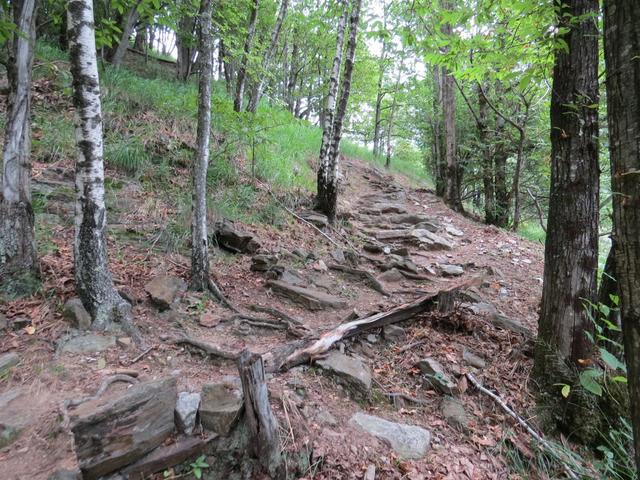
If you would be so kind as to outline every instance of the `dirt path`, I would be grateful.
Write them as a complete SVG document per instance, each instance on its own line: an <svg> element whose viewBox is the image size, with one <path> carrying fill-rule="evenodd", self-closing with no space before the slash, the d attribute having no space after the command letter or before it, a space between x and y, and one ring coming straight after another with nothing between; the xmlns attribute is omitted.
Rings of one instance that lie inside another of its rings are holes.
<svg viewBox="0 0 640 480"><path fill-rule="evenodd" d="M333 245L307 225L293 220L282 232L270 226L242 226L259 240L262 252L277 255L277 264L292 276L284 279L342 301L345 307L311 310L280 295L266 284L277 273L251 272L251 255L219 253L213 261L218 283L233 303L249 314L249 305L275 308L302 322L311 331L320 332L343 321L346 317L385 310L476 276L483 277L481 285L458 303L452 315L430 315L404 322L393 340L378 331L343 342L339 349L367 364L373 375L373 387L364 400L353 399L349 391L316 367L302 366L272 377L269 384L273 405L286 433L285 448L312 446L316 466L308 472L307 478L362 478L368 466L375 465L378 478L504 478L508 477L503 439L508 431L516 431L514 444L526 452L526 440L496 406L466 386L463 374L471 368L462 356L466 350L484 359L486 366L476 371L486 385L496 389L514 408L524 413L533 405L527 386L531 365L522 336L493 326L490 319L502 315L535 332L536 312L541 290L543 247L449 211L433 194L355 160L346 160L340 206L344 217L338 231L326 230L346 251L351 243L363 254L358 267L372 273L390 295L386 297L362 280L326 267L333 263L349 263ZM117 206L118 225L111 233L111 261L117 283L134 302L135 319L153 350L132 364L140 352L123 340L99 353L60 353L55 351L70 327L61 316L61 306L73 293L72 226L57 218L47 228L53 239L51 252L42 259L46 299L20 300L0 307L10 322L26 317L28 328L9 329L0 342L0 353L17 352L22 360L0 383L0 395L19 395L8 406L25 416L24 429L18 439L0 452L0 462L6 479L46 479L56 468L74 466L72 442L57 420L60 401L94 392L104 377L121 368L135 369L142 380L176 375L180 391L199 391L203 384L237 372L234 363L221 360L208 361L198 351L165 342L183 333L233 352L249 348L262 354L293 339L284 331L247 324L199 294L188 292L169 310L161 312L148 301L144 286L152 279L164 274L188 278L188 257L154 250L155 230L143 226L164 221L172 211L158 199L151 199L132 184L126 186ZM364 412L393 421L422 427L432 432L431 449L424 458L402 462L388 445L354 428L349 420L357 412ZM462 428L442 412L448 404L443 395L427 385L415 362L428 357L440 361L456 386L457 396L468 417ZM387 392L420 399L419 404L404 401L388 402ZM63 168L54 177L66 190L70 173ZM19 405L28 398L38 398L26 408ZM135 235L122 235L129 232L127 225L135 225ZM58 207L64 211L64 197Z"/></svg>

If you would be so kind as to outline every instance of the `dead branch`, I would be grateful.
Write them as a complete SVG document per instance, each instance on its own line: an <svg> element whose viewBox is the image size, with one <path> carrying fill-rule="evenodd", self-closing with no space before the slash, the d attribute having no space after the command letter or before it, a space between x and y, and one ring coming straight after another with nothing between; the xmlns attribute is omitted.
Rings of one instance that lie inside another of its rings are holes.
<svg viewBox="0 0 640 480"><path fill-rule="evenodd" d="M140 354L133 359L129 364L130 365L136 363L149 353L149 352L155 348L157 348L155 346L151 346L146 349Z"/></svg>
<svg viewBox="0 0 640 480"><path fill-rule="evenodd" d="M530 188L526 188L529 195L532 199L538 215L540 225L544 232L546 233L547 229L544 223L544 218L541 206L540 206L538 198L532 192Z"/></svg>
<svg viewBox="0 0 640 480"><path fill-rule="evenodd" d="M365 270L357 269L338 264L331 263L326 266L330 269L335 270L364 279L369 286L376 291L386 296L390 296L390 294L383 286L373 275L372 273Z"/></svg>
<svg viewBox="0 0 640 480"><path fill-rule="evenodd" d="M202 350L210 356L219 357L228 360L236 361L239 357L239 353L225 351L215 346L199 340L184 335L184 336L171 340L167 340L167 343L172 344L187 344Z"/></svg>

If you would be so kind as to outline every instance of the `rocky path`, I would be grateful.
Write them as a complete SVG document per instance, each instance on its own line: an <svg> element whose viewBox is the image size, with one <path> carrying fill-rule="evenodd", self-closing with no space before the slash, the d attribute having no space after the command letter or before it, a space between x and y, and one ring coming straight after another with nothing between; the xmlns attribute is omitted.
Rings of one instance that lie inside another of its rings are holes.
<svg viewBox="0 0 640 480"><path fill-rule="evenodd" d="M154 250L156 231L149 226L172 213L159 199L147 199L134 184L128 185L110 213L114 226L112 264L122 293L133 302L136 319L151 349L140 353L124 335L86 332L87 318L74 300L70 253L71 226L64 222L68 179L63 169L44 173L40 182L53 200L45 210L56 248L43 259L47 284L56 295L46 300L16 301L0 310L6 333L0 344L0 389L1 463L10 478L48 478L56 468L76 469L79 433L72 435L58 416L63 401L93 394L106 377L129 373L140 381L140 396L150 388L162 388L158 398L179 397L177 426L198 434L186 443L175 442L182 454L203 451L212 434L228 437L242 406L234 357L245 348L265 355L293 341L299 344L343 322L390 309L428 295L476 279L447 307L338 342L326 356L269 377L271 403L279 419L285 446L307 478L507 478L506 448L528 452L525 438L492 403L466 384L465 372L473 372L522 413L533 405L526 385L531 364L529 338L534 334L542 271L542 247L449 211L435 195L361 162L347 160L340 202L341 222L335 229L327 227L321 215L301 210L296 213L325 232L329 240L307 224L294 219L284 230L220 221L213 236L220 250L213 263L219 285L239 311L235 314L198 294L186 291L188 257ZM211 457L204 478L225 478L223 462ZM125 383L109 386L106 396L118 398L128 390ZM215 348L209 358L195 345L180 341L186 337ZM149 386L148 381L173 377L173 382ZM508 444L503 441L508 431L516 431ZM165 433L154 438L167 444ZM157 432L169 428L159 423Z"/></svg>

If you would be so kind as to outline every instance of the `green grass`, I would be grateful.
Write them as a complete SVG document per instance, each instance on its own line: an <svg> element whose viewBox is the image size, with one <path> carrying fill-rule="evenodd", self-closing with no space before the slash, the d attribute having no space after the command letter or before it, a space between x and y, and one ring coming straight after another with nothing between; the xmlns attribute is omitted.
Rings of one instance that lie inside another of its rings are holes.
<svg viewBox="0 0 640 480"><path fill-rule="evenodd" d="M518 234L527 239L531 241L538 242L544 244L546 236L546 234L542 228L539 223L533 222L527 222L521 224L519 229Z"/></svg>

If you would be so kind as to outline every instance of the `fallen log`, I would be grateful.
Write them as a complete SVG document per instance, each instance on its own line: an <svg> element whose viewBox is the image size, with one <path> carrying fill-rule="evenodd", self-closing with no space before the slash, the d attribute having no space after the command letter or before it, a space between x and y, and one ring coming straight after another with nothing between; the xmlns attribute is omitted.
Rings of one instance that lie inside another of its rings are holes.
<svg viewBox="0 0 640 480"><path fill-rule="evenodd" d="M373 275L373 274L365 270L357 269L352 268L344 265L336 264L331 263L326 266L330 269L338 271L351 275L364 279L367 284L374 290L380 293L385 296L390 296L390 294L384 287Z"/></svg>
<svg viewBox="0 0 640 480"><path fill-rule="evenodd" d="M351 337L372 329L403 321L425 312L439 303L441 299L447 299L446 304L450 305L449 299L460 291L481 282L481 277L475 277L462 284L424 296L413 302L396 307L388 311L379 313L363 318L344 323L324 333L318 339L310 339L304 347L294 349L291 353L291 347L286 345L277 351L268 353L264 357L272 371L286 370L298 365L309 362L330 350L334 344L343 339Z"/></svg>

